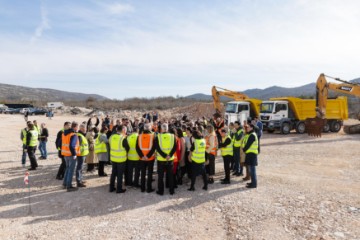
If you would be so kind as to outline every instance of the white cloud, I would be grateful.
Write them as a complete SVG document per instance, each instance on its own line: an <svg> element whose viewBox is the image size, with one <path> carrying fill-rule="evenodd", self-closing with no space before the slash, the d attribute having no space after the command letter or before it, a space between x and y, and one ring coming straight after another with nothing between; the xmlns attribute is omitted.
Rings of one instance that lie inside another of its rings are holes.
<svg viewBox="0 0 360 240"><path fill-rule="evenodd" d="M129 4L116 3L108 5L105 6L108 12L115 15L121 15L127 13L132 12L134 11L134 7L131 5Z"/></svg>
<svg viewBox="0 0 360 240"><path fill-rule="evenodd" d="M93 9L70 12L88 22L95 17L92 23L97 24L95 30L105 26L109 34L93 42L87 40L86 36L81 37L75 42L71 40L49 40L39 39L45 28L50 27L48 23L46 9L42 10L42 23L39 27L39 34L35 34L38 44L27 46L15 38L7 42L0 38L0 66L0 77L9 81L20 79L64 79L74 81L81 81L95 75L101 81L117 79L122 82L128 78L135 80L127 83L136 87L151 80L155 84L166 79L173 81L172 85L189 89L189 94L196 92L210 92L210 85L218 85L225 88L240 90L251 88L262 88L273 85L281 85L287 87L315 82L318 74L322 72L349 80L360 76L356 65L360 60L360 33L357 29L360 24L360 2L345 5L338 1L315 2L302 0L297 2L290 1L287 5L277 7L275 12L266 13L267 8L260 9L255 16L235 14L231 17L215 11L206 11L199 13L191 13L185 18L165 16L159 27L147 28L123 24L121 28L110 19L96 14ZM113 4L107 7L108 13L121 14L135 10L131 5ZM77 21L79 29L86 22ZM131 97L137 93L129 92ZM103 36L95 31L94 35ZM202 87L209 84L209 89ZM111 86L114 82L106 84Z"/></svg>
<svg viewBox="0 0 360 240"><path fill-rule="evenodd" d="M41 37L44 31L51 28L48 18L48 14L47 10L45 6L45 2L43 1L41 1L40 11L41 17L41 21L38 27L36 28L34 33L32 37L31 38L30 42L33 43Z"/></svg>

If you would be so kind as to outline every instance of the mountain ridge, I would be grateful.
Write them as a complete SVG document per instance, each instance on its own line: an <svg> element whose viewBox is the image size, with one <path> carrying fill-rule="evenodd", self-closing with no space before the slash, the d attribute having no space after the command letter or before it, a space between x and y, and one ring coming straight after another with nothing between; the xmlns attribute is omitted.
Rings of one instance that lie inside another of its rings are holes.
<svg viewBox="0 0 360 240"><path fill-rule="evenodd" d="M273 97L281 97L290 96L297 97L314 98L316 90L316 83L310 83L297 87L287 88L279 86L274 85L263 89L255 88L246 90L241 92L245 94L251 98L261 99L262 100L266 100ZM212 101L212 95L210 94L197 93L184 97L197 100L205 100ZM357 78L348 82L355 83L360 84L360 78ZM224 101L233 100L226 97L221 97L221 100ZM209 90L210 93L210 87Z"/></svg>
<svg viewBox="0 0 360 240"><path fill-rule="evenodd" d="M65 91L47 88L35 88L9 84L0 83L0 100L3 101L84 101L91 98L98 100L104 100L109 99L103 96L96 94L88 94L76 92Z"/></svg>

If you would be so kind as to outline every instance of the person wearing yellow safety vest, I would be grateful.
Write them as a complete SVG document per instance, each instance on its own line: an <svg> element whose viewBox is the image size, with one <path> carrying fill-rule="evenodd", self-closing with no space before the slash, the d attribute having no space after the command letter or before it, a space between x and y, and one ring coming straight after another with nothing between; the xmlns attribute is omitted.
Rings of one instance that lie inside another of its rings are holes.
<svg viewBox="0 0 360 240"><path fill-rule="evenodd" d="M39 136L40 136L41 132L41 129L39 125L38 127L37 120L33 120L34 127L36 131L37 131Z"/></svg>
<svg viewBox="0 0 360 240"><path fill-rule="evenodd" d="M201 132L197 130L197 131L192 132L194 140L190 149L191 153L190 155L190 159L192 167L191 187L187 190L190 191L195 191L195 183L197 175L202 175L204 184L202 189L207 191L208 187L208 182L205 168L205 164L206 158L205 159L206 146L206 142Z"/></svg>
<svg viewBox="0 0 360 240"><path fill-rule="evenodd" d="M99 159L98 176L103 177L107 176L107 175L104 171L105 164L108 162L108 149L107 145L108 143L108 139L106 134L108 130L109 129L105 126L103 126L100 131L95 141L94 151L97 155L98 161Z"/></svg>
<svg viewBox="0 0 360 240"><path fill-rule="evenodd" d="M223 179L221 179L221 184L230 184L230 165L233 158L233 142L231 138L227 133L227 128L226 130L225 128L220 131L221 137L221 141L219 144L219 146L221 150L221 154L223 158L224 162L225 178Z"/></svg>
<svg viewBox="0 0 360 240"><path fill-rule="evenodd" d="M233 175L236 176L243 176L243 168L240 164L240 154L241 140L244 135L244 133L241 125L239 121L235 121L234 124L233 146L233 148L234 156L233 154L234 160L234 164L233 171L234 171Z"/></svg>
<svg viewBox="0 0 360 240"><path fill-rule="evenodd" d="M26 147L28 155L30 160L31 166L32 167L27 170L36 170L36 169L38 166L37 161L35 155L35 151L37 147L38 143L38 132L35 128L33 124L33 123L30 122L28 125L29 131L27 132L26 139Z"/></svg>
<svg viewBox="0 0 360 240"><path fill-rule="evenodd" d="M79 126L77 122L72 122L71 124L71 128L67 130L66 129L62 135L61 142L61 155L65 157L66 167L63 185L67 190L69 192L78 190L78 188L72 186L72 180L77 160L77 158L80 154L80 145L79 138L77 134L78 128Z"/></svg>
<svg viewBox="0 0 360 240"><path fill-rule="evenodd" d="M158 134L155 140L157 154L158 180L158 190L155 192L159 195L164 195L164 184L163 180L164 176L164 172L166 171L168 182L170 195L174 195L173 169L173 165L174 155L176 151L176 139L174 134L168 133L168 124L164 123L161 126L161 133Z"/></svg>
<svg viewBox="0 0 360 240"><path fill-rule="evenodd" d="M152 180L153 170L155 158L155 143L154 145L155 138L155 134L151 132L151 123L145 123L143 133L139 134L138 139L136 145L136 150L140 158L139 164L140 164L141 182L140 184L141 188L141 192L145 192L145 188L146 176L147 175L146 193L147 192L149 193L155 191L152 187Z"/></svg>
<svg viewBox="0 0 360 240"><path fill-rule="evenodd" d="M76 175L77 187L86 187L84 180L83 182L83 177L82 170L84 161L86 157L89 153L89 145L85 134L86 132L86 125L81 123L79 131L77 134L79 139L80 150L80 154L77 155Z"/></svg>
<svg viewBox="0 0 360 240"><path fill-rule="evenodd" d="M254 130L254 125L252 124L247 124L245 125L246 135L243 142L244 147L243 148L243 149L246 155L245 160L245 164L248 166L250 171L251 183L248 183L246 187L249 188L256 188L257 186L256 165L257 167L258 162L257 158L259 146L258 143L258 138Z"/></svg>
<svg viewBox="0 0 360 240"><path fill-rule="evenodd" d="M56 147L58 151L58 156L61 160L61 164L60 164L56 178L58 180L63 180L65 174L66 164L64 156L61 155L61 141L62 135L66 129L67 130L70 129L71 125L71 122L65 122L64 125L63 129L62 129L57 133L57 137L55 143Z"/></svg>
<svg viewBox="0 0 360 240"><path fill-rule="evenodd" d="M22 161L22 167L25 168L26 158L27 153L26 146L26 142L27 132L30 130L28 129L30 128L26 127L22 129L20 133L20 138L22 142L22 147L23 151L22 154L22 158L21 163ZM28 120L27 125L30 123L32 122Z"/></svg>
<svg viewBox="0 0 360 240"><path fill-rule="evenodd" d="M127 151L124 145L126 137L126 132L127 128L120 125L116 125L115 133L111 135L109 139L110 151L110 160L112 163L112 171L110 179L110 185L109 192L123 193L127 190L122 188L122 183L123 175L125 170L127 158ZM115 189L115 179L117 182L117 186Z"/></svg>
<svg viewBox="0 0 360 240"><path fill-rule="evenodd" d="M127 159L127 163L126 170L127 171L125 185L127 186L140 187L139 183L140 173L139 162L140 158L136 150L136 145L138 138L138 134L137 129L135 126L132 133L125 139L125 145L128 145ZM135 174L134 176L134 172L135 170Z"/></svg>

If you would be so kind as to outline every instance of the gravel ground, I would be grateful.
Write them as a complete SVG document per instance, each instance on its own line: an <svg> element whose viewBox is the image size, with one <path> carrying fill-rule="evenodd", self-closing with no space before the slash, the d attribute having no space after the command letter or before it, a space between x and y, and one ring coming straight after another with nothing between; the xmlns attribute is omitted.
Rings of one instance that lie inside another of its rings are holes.
<svg viewBox="0 0 360 240"><path fill-rule="evenodd" d="M23 182L25 170L21 166L21 142L19 138L20 130L24 125L23 117L14 115L0 115L3 136L0 141L0 239L235 239L360 239L360 163L358 154L360 135L324 134L322 138L311 138L306 135L291 134L286 136L275 134L265 134L261 142L262 146L259 160L257 189L247 190L240 178L232 178L232 184L224 186L218 180L224 176L221 158L217 159L215 184L209 186L209 191L201 190L202 180L198 178L195 192L187 192L188 182L176 190L176 195L170 196L167 191L163 197L152 193L142 193L137 189L130 189L124 194L108 193L108 178L98 178L96 174L84 174L88 187L75 192L67 192L61 188L61 182L55 179L59 164L54 145L56 134L66 120L82 121L87 119L77 116L58 116L51 120L36 116L37 121L47 123L51 136L48 144L49 160L37 160L40 166L37 171L30 172L31 192L31 215L28 206L28 191ZM110 173L112 167L107 167L105 172Z"/></svg>

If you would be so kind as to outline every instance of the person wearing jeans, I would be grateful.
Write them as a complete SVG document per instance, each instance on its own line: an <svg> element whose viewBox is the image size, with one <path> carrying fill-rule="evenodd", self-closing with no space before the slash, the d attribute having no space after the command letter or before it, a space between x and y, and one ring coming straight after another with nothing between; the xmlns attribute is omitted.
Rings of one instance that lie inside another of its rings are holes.
<svg viewBox="0 0 360 240"><path fill-rule="evenodd" d="M48 130L46 127L45 123L42 123L41 126L41 133L39 137L39 147L38 147L40 151L41 155L42 156L38 159L47 159L47 152L46 145L48 137L49 137Z"/></svg>
<svg viewBox="0 0 360 240"><path fill-rule="evenodd" d="M67 191L75 191L73 190L77 189L72 186L72 180L74 173L75 168L77 161L77 157L75 156L69 156L65 157L66 167L64 178L64 184L62 184L66 187Z"/></svg>
<svg viewBox="0 0 360 240"><path fill-rule="evenodd" d="M78 123L76 122L72 122L71 127L71 129L67 130L66 129L62 135L61 142L61 155L65 157L66 167L63 186L67 189L68 192L78 190L78 188L73 187L72 184L72 180L75 168L77 157L78 156L80 156L80 143L78 135L76 134L78 130Z"/></svg>
<svg viewBox="0 0 360 240"><path fill-rule="evenodd" d="M40 153L41 155L39 159L47 159L47 155L46 144L48 142L44 141L40 141L39 143L39 147L38 147L40 151Z"/></svg>
<svg viewBox="0 0 360 240"><path fill-rule="evenodd" d="M78 188L79 187L86 187L86 186L83 181L83 176L82 172L83 164L85 157L83 156L77 156L76 174L76 179Z"/></svg>
<svg viewBox="0 0 360 240"><path fill-rule="evenodd" d="M83 164L86 157L89 153L89 145L86 137L85 136L86 128L85 124L82 124L81 123L79 132L77 133L79 140L80 149L80 153L77 157L76 175L77 187L86 187L85 183L82 178L83 177L82 172Z"/></svg>

